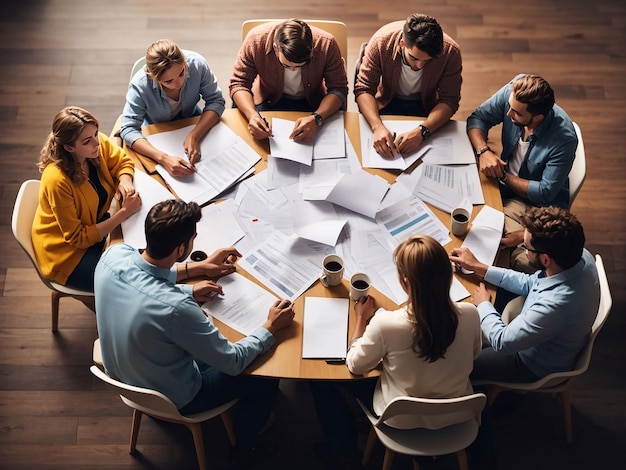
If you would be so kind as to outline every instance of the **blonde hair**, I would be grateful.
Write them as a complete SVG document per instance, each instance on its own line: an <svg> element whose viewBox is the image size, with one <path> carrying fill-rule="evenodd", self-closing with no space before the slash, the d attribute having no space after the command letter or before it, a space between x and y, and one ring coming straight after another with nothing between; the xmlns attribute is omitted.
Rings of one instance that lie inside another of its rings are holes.
<svg viewBox="0 0 626 470"><path fill-rule="evenodd" d="M432 237L425 235L413 235L398 246L394 252L394 257L400 281L409 296L407 310L413 324L413 350L430 362L443 358L448 346L453 342L458 324L458 313L450 297L450 288L452 280L452 268L445 249Z"/></svg>
<svg viewBox="0 0 626 470"><path fill-rule="evenodd" d="M162 39L155 42L148 47L146 54L146 64L147 76L156 81L160 86L161 76L175 64L182 64L187 72L187 65L185 56L181 49L172 41L168 39Z"/></svg>
<svg viewBox="0 0 626 470"><path fill-rule="evenodd" d="M55 115L52 124L52 131L49 135L41 150L38 166L41 173L48 165L53 164L57 165L63 172L67 174L74 183L80 184L85 180L86 176L84 175L80 166L72 154L66 150L65 146L68 145L74 146L85 126L91 124L99 128L99 123L93 115L80 107L70 106L64 108ZM97 166L99 165L99 159L92 162Z"/></svg>

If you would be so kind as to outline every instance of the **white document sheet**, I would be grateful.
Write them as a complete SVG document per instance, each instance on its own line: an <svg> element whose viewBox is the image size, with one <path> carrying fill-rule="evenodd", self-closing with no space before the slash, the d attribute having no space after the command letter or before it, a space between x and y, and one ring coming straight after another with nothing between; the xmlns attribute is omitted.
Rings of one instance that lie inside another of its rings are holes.
<svg viewBox="0 0 626 470"><path fill-rule="evenodd" d="M383 179L377 176L362 170L349 174L344 174L325 199L333 203L368 217L374 218L382 200L389 189L390 185Z"/></svg>
<svg viewBox="0 0 626 470"><path fill-rule="evenodd" d="M277 230L271 237L251 252L244 254L237 264L278 296L293 301L298 297L316 281L319 277L324 254L316 252L309 247L298 243L298 238L295 234L288 237Z"/></svg>
<svg viewBox="0 0 626 470"><path fill-rule="evenodd" d="M125 243L137 249L146 248L145 229L145 220L150 210L156 203L174 198L167 188L161 184L155 179L140 170L136 169L134 177L134 184L136 191L140 194L142 202L140 210L126 220L122 222L121 226Z"/></svg>
<svg viewBox="0 0 626 470"><path fill-rule="evenodd" d="M334 247L343 228L346 223L346 219L339 219L333 206L330 202L322 201L308 201L296 200L291 203L292 214L294 223L294 230L297 235L303 238Z"/></svg>
<svg viewBox="0 0 626 470"><path fill-rule="evenodd" d="M200 250L209 255L218 249L232 246L246 235L238 223L235 214L237 209L232 199L227 199L222 202L203 207L201 220L197 224L197 236L194 242L194 250Z"/></svg>
<svg viewBox="0 0 626 470"><path fill-rule="evenodd" d="M304 302L303 327L303 345L302 358L307 359L345 359L347 350L348 319L349 309L349 300L344 298L333 298L305 297Z"/></svg>
<svg viewBox="0 0 626 470"><path fill-rule="evenodd" d="M343 159L314 160L311 166L300 165L300 173L298 190L304 200L325 200L337 183L342 177L344 173L350 173L349 161L345 158Z"/></svg>
<svg viewBox="0 0 626 470"><path fill-rule="evenodd" d="M266 186L268 190L281 188L281 187L293 184L299 182L300 172L300 168L310 168L297 162L271 156L268 156L265 180Z"/></svg>
<svg viewBox="0 0 626 470"><path fill-rule="evenodd" d="M342 158L346 157L344 115L343 111L339 111L334 114L325 120L323 126L318 129L313 145L313 160L326 159Z"/></svg>
<svg viewBox="0 0 626 470"><path fill-rule="evenodd" d="M466 121L461 121L451 120L441 128L434 132L428 142L431 148L428 153L424 156L424 162L435 164L475 164L476 160L471 144L466 134Z"/></svg>
<svg viewBox="0 0 626 470"><path fill-rule="evenodd" d="M485 205L476 216L472 222L471 227L463 242L462 246L469 248L478 260L488 265L492 265L497 254L503 231L504 223L504 213L489 206Z"/></svg>
<svg viewBox="0 0 626 470"><path fill-rule="evenodd" d="M394 204L382 210L377 214L376 219L379 224L388 238L390 245L392 249L413 234L419 233L431 236L441 244L444 245L450 241L448 229L419 198L412 196L412 197Z"/></svg>
<svg viewBox="0 0 626 470"><path fill-rule="evenodd" d="M220 278L219 283L222 287L224 296L216 296L202 305L203 311L210 316L219 320L230 327L245 335L249 335L266 321L269 309L278 298L274 295L238 273L233 274Z"/></svg>
<svg viewBox="0 0 626 470"><path fill-rule="evenodd" d="M464 165L435 165L424 162L416 171L420 172L421 176L419 185L423 184L422 180L426 178L437 183L448 189L441 195L457 194L462 197L466 197L474 204L484 204L484 199L479 176L478 169L475 163Z"/></svg>
<svg viewBox="0 0 626 470"><path fill-rule="evenodd" d="M313 158L313 146L311 143L297 142L289 138L293 130L294 125L294 121L277 118L272 118L272 127L273 137L269 140L270 148L270 155L276 157L294 161L310 166Z"/></svg>
<svg viewBox="0 0 626 470"><path fill-rule="evenodd" d="M188 202L193 201L203 205L215 198L246 175L255 164L260 160L260 156L238 136L224 124L220 122L206 135L201 144L202 159L195 164L196 173L182 177L173 177L160 165L155 166L158 172L177 195L182 199ZM180 155L184 139L194 126L188 126L181 129L146 136L152 145L165 151L171 155Z"/></svg>

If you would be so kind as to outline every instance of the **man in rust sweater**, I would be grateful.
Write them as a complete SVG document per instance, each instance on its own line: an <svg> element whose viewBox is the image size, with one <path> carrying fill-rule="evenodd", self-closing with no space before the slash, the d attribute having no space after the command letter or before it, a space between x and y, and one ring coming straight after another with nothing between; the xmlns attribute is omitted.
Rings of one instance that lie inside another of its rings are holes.
<svg viewBox="0 0 626 470"><path fill-rule="evenodd" d="M318 28L311 27L302 20L291 19L281 22L269 22L253 28L245 38L235 64L229 87L234 104L248 120L248 128L253 137L259 139L269 138L272 134L271 126L258 111L266 110L309 111L310 115L297 120L291 136L295 141L311 141L326 118L345 106L348 89L345 67L337 42L332 35Z"/></svg>
<svg viewBox="0 0 626 470"><path fill-rule="evenodd" d="M368 42L357 74L354 90L359 109L370 126L374 135L373 144L376 151L384 157L393 158L396 153L411 154L439 128L449 121L459 106L461 85L462 60L458 44L443 32L436 19L422 14L412 14L405 22L399 21L387 24L379 29ZM423 123L409 132L394 136L383 124L380 116L386 114L416 116L425 117Z"/></svg>

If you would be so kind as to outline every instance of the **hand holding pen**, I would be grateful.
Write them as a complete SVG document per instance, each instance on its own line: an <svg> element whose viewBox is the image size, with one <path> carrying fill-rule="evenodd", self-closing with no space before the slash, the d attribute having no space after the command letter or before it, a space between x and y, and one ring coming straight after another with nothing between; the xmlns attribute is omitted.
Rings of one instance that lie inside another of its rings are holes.
<svg viewBox="0 0 626 470"><path fill-rule="evenodd" d="M248 125L250 132L253 137L258 139L271 138L273 134L272 133L272 129L265 117L264 118L258 110L257 110L256 114L252 116L250 120Z"/></svg>

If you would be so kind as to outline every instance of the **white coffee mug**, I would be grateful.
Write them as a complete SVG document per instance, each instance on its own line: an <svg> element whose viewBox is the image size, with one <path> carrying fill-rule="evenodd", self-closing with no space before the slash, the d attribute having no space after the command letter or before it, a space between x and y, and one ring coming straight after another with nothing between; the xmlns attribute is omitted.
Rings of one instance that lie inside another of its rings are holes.
<svg viewBox="0 0 626 470"><path fill-rule="evenodd" d="M361 297L365 297L369 295L369 292L371 283L370 279L368 275L364 273L356 273L351 277L350 286L350 298L354 301L358 301Z"/></svg>
<svg viewBox="0 0 626 470"><path fill-rule="evenodd" d="M453 210L451 214L451 232L456 236L461 236L465 235L468 229L471 215L467 209L462 207L458 207Z"/></svg>
<svg viewBox="0 0 626 470"><path fill-rule="evenodd" d="M324 287L333 287L341 284L344 272L344 263L341 257L334 254L326 256L323 261L322 274L320 277L320 281Z"/></svg>

